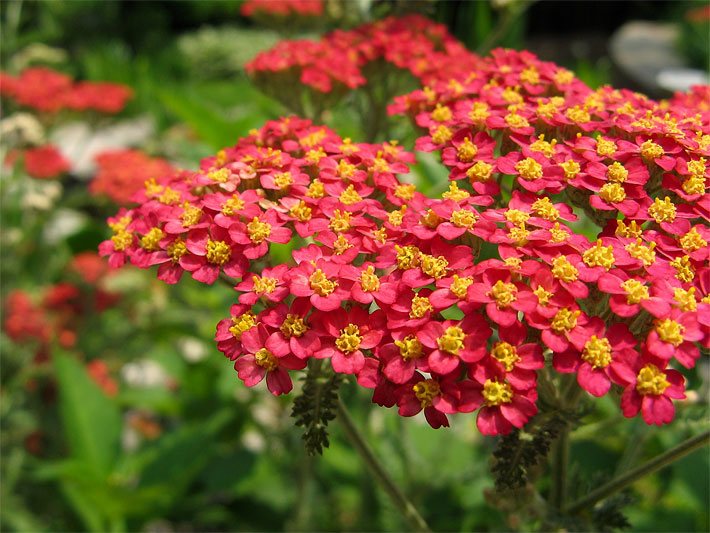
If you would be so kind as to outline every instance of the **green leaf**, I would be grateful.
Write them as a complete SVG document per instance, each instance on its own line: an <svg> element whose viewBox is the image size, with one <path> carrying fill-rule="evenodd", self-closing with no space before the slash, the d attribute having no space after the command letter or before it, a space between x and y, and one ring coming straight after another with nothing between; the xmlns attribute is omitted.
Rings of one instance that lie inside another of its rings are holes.
<svg viewBox="0 0 710 533"><path fill-rule="evenodd" d="M92 380L82 365L68 354L56 351L55 365L60 395L60 413L71 454L76 459L86 464L91 472L98 477L106 477L113 467L119 451L121 427L122 423L119 408L101 390Z"/></svg>

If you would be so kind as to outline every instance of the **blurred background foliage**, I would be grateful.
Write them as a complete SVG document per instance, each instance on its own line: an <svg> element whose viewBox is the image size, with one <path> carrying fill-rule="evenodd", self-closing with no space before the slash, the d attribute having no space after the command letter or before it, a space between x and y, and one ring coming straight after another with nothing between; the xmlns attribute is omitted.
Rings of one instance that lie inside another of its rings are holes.
<svg viewBox="0 0 710 533"><path fill-rule="evenodd" d="M128 269L106 280L107 288L121 295L119 304L102 312L82 314L72 349L51 346L51 360L36 364L38 345L0 336L2 354L1 405L0 527L7 531L345 530L350 531L404 530L406 526L382 490L372 480L334 421L330 448L320 457L308 458L289 413L293 396L275 399L262 387L246 390L213 344L214 328L235 300L223 286L208 287L186 279L176 286L165 286L150 272ZM8 0L0 4L2 70L15 74L30 64L47 64L78 79L125 83L136 92L121 119L149 116L156 129L140 148L189 168L285 109L256 89L242 71L246 60L297 30L312 36L335 26L351 26L368 18L414 9L442 22L471 49L484 53L496 46L526 48L570 68L592 86L613 82L614 74L605 44L612 32L628 19L679 20L687 27L681 46L693 64L707 67L707 34L681 15L702 2L595 2L462 1L440 2L368 1L329 2L329 16L309 26L271 25L267 28L239 15L240 0L166 1L138 2L106 0L62 1ZM478 435L470 418L458 415L449 431L433 431L420 419L402 419L389 410L372 409L365 393L346 382L343 397L380 458L436 531L528 530L541 525L539 519L496 509L488 463L495 441ZM25 178L2 173L2 299L17 288L38 296L44 286L67 280L67 262L78 253L94 250L105 237L104 221L117 207L88 197L84 181L65 182L62 203L45 210L28 207L11 181ZM599 482L680 442L706 421L705 401L686 405L674 425L660 430L622 419L612 398L605 398L587 415L586 424L573 434L574 491L580 495ZM708 531L708 453L697 453L635 485L627 515L635 531ZM411 177L425 193L442 191L446 172L432 157L422 156ZM343 105L323 115L343 136L364 137L352 106ZM111 395L86 370L88 362L101 360L118 389ZM47 228L56 227L59 206L81 220L48 240ZM416 132L395 124L397 137L411 148Z"/></svg>

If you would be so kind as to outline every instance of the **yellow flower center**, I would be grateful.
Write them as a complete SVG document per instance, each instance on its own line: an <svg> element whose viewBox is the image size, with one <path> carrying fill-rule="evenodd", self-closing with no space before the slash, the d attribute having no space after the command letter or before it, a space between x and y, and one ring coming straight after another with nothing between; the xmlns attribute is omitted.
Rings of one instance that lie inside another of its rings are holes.
<svg viewBox="0 0 710 533"><path fill-rule="evenodd" d="M636 390L642 395L662 395L670 385L667 379L665 373L652 364L646 364L639 372L637 376Z"/></svg>
<svg viewBox="0 0 710 533"><path fill-rule="evenodd" d="M581 314L580 310L573 311L567 308L561 308L555 315L551 324L551 329L558 334L567 333L576 327L578 318Z"/></svg>
<svg viewBox="0 0 710 533"><path fill-rule="evenodd" d="M557 143L557 139L553 139L551 142L545 141L545 134L540 134L537 140L530 144L530 150L541 153L547 157L551 157L554 155L555 149Z"/></svg>
<svg viewBox="0 0 710 533"><path fill-rule="evenodd" d="M336 170L338 176L342 179L347 179L352 178L358 168L344 159L341 159L338 163Z"/></svg>
<svg viewBox="0 0 710 533"><path fill-rule="evenodd" d="M585 123L590 121L591 119L590 115L586 109L582 107L578 106L573 107L568 109L565 114L572 122L578 123Z"/></svg>
<svg viewBox="0 0 710 533"><path fill-rule="evenodd" d="M279 329L287 339L294 338L299 338L305 334L309 329L303 318L298 315L292 314L287 314L287 315Z"/></svg>
<svg viewBox="0 0 710 533"><path fill-rule="evenodd" d="M312 209L302 200L289 210L289 214L301 222L305 222L310 220L312 216Z"/></svg>
<svg viewBox="0 0 710 533"><path fill-rule="evenodd" d="M509 231L507 235L514 245L519 246L524 246L528 242L528 238L530 233L525 227L524 223L521 223L509 229Z"/></svg>
<svg viewBox="0 0 710 533"><path fill-rule="evenodd" d="M642 235L642 230L636 221L631 221L630 225L626 225L623 220L617 220L617 228L614 234L618 237L631 238L638 238Z"/></svg>
<svg viewBox="0 0 710 533"><path fill-rule="evenodd" d="M485 122L490 115L488 103L477 101L473 103L471 111L469 111L468 115L472 122L477 125L485 123Z"/></svg>
<svg viewBox="0 0 710 533"><path fill-rule="evenodd" d="M434 144L443 144L449 141L453 136L453 132L447 127L443 125L439 125L434 132L431 137Z"/></svg>
<svg viewBox="0 0 710 533"><path fill-rule="evenodd" d="M324 186L322 182L316 178L310 183L307 191L306 196L311 198L318 199L325 197L325 190Z"/></svg>
<svg viewBox="0 0 710 533"><path fill-rule="evenodd" d="M486 182L490 180L492 174L493 166L485 162L481 161L477 161L473 166L469 168L466 172L467 177L469 178L471 182Z"/></svg>
<svg viewBox="0 0 710 533"><path fill-rule="evenodd" d="M569 236L569 232L567 231L566 226L560 226L559 222L555 222L554 226L549 230L551 235L551 241L555 243L563 242L567 240Z"/></svg>
<svg viewBox="0 0 710 533"><path fill-rule="evenodd" d="M465 334L461 328L457 326L452 326L447 328L442 335L437 339L437 343L440 350L453 355L459 355L459 353L464 347Z"/></svg>
<svg viewBox="0 0 710 533"><path fill-rule="evenodd" d="M687 170L689 174L693 175L697 175L701 176L704 175L707 169L706 162L705 158L701 158L698 160L691 160L687 162Z"/></svg>
<svg viewBox="0 0 710 533"><path fill-rule="evenodd" d="M568 180L574 179L581 170L579 163L573 160L568 160L558 165L563 169L565 175L565 179Z"/></svg>
<svg viewBox="0 0 710 533"><path fill-rule="evenodd" d="M441 217L435 213L432 209L428 209L422 216L420 219L420 222L427 227L432 229L437 227L442 221Z"/></svg>
<svg viewBox="0 0 710 533"><path fill-rule="evenodd" d="M261 222L258 217L254 217L251 222L247 226L247 232L249 236L251 241L256 244L260 244L271 235L271 225L265 222Z"/></svg>
<svg viewBox="0 0 710 533"><path fill-rule="evenodd" d="M530 216L529 214L523 211L516 209L508 209L504 214L507 221L517 225L523 224L529 220Z"/></svg>
<svg viewBox="0 0 710 533"><path fill-rule="evenodd" d="M620 162L615 162L610 165L607 168L606 174L608 181L615 183L623 183L627 180L628 176L628 171Z"/></svg>
<svg viewBox="0 0 710 533"><path fill-rule="evenodd" d="M275 289L277 285L278 281L276 278L266 277L260 277L255 274L252 278L254 283L253 288L254 292L261 294L268 294L272 293Z"/></svg>
<svg viewBox="0 0 710 533"><path fill-rule="evenodd" d="M520 81L524 83L528 83L529 84L534 85L539 83L539 73L535 67L531 65L523 70L520 74Z"/></svg>
<svg viewBox="0 0 710 533"><path fill-rule="evenodd" d="M247 331L256 325L257 321L255 315L250 312L248 312L236 317L232 317L232 326L228 329L236 339L240 340L243 333Z"/></svg>
<svg viewBox="0 0 710 533"><path fill-rule="evenodd" d="M319 163L320 160L327 156L322 146L315 149L311 149L306 152L305 157L306 162L311 165L315 165Z"/></svg>
<svg viewBox="0 0 710 533"><path fill-rule="evenodd" d="M515 112L511 112L504 117L504 120L508 126L512 129L517 129L529 127L529 123L526 118L520 115Z"/></svg>
<svg viewBox="0 0 710 533"><path fill-rule="evenodd" d="M598 155L603 157L612 155L616 152L617 148L616 144L613 141L601 138L598 138L597 141L596 151Z"/></svg>
<svg viewBox="0 0 710 533"><path fill-rule="evenodd" d="M364 292L374 292L380 289L380 281L378 277L375 273L375 268L371 265L370 265L361 273L360 280L361 287Z"/></svg>
<svg viewBox="0 0 710 533"><path fill-rule="evenodd" d="M498 280L492 287L488 295L495 300L498 308L506 308L514 302L516 301L516 297L517 289L514 284L505 282Z"/></svg>
<svg viewBox="0 0 710 533"><path fill-rule="evenodd" d="M351 184L340 194L339 198L340 202L346 205L351 205L356 203L362 201L362 198L357 192L352 184Z"/></svg>
<svg viewBox="0 0 710 533"><path fill-rule="evenodd" d="M666 196L663 200L656 198L653 203L648 209L648 213L657 223L668 222L674 222L676 215L676 206L671 202L670 198Z"/></svg>
<svg viewBox="0 0 710 533"><path fill-rule="evenodd" d="M674 299L682 311L693 311L697 310L697 300L695 295L696 289L695 287L691 287L690 289L686 290L679 288L674 288Z"/></svg>
<svg viewBox="0 0 710 533"><path fill-rule="evenodd" d="M169 187L165 187L164 192L158 197L158 201L166 205L172 205L176 204L180 201L181 197L180 192L176 191Z"/></svg>
<svg viewBox="0 0 710 533"><path fill-rule="evenodd" d="M388 213L388 222L393 226L397 227L401 225L403 221L403 219L407 206L405 205L399 209Z"/></svg>
<svg viewBox="0 0 710 533"><path fill-rule="evenodd" d="M159 242L165 237L165 233L159 228L153 226L140 240L140 246L148 251L155 251L160 249Z"/></svg>
<svg viewBox="0 0 710 533"><path fill-rule="evenodd" d="M414 194L416 190L416 186L413 184L399 184L395 189L394 195L398 198L406 201L410 201L414 198Z"/></svg>
<svg viewBox="0 0 710 533"><path fill-rule="evenodd" d="M690 231L681 237L679 242L683 250L688 254L692 253L702 248L707 246L708 244L702 237L694 226Z"/></svg>
<svg viewBox="0 0 710 533"><path fill-rule="evenodd" d="M598 195L601 199L607 203L615 203L622 202L626 197L626 193L623 187L618 183L607 183L603 185L598 193Z"/></svg>
<svg viewBox="0 0 710 533"><path fill-rule="evenodd" d="M183 208L183 212L181 216L181 220L183 227L189 227L198 223L201 218L203 213L201 209L188 203L189 202L184 202L182 206Z"/></svg>
<svg viewBox="0 0 710 533"><path fill-rule="evenodd" d="M412 245L401 247L399 245L395 245L395 249L397 253L396 261L398 269L405 270L419 267L421 252L417 247Z"/></svg>
<svg viewBox="0 0 710 533"><path fill-rule="evenodd" d="M531 208L533 213L542 218L549 221L554 222L559 218L560 214L558 209L554 207L554 206L548 197L543 197L538 199L532 204Z"/></svg>
<svg viewBox="0 0 710 533"><path fill-rule="evenodd" d="M321 269L317 269L309 276L309 286L317 295L324 297L334 292L338 283L328 279Z"/></svg>
<svg viewBox="0 0 710 533"><path fill-rule="evenodd" d="M271 371L275 370L278 366L278 362L276 357L268 350L266 348L262 348L256 352L255 357L255 363L259 366L263 368L267 371Z"/></svg>
<svg viewBox="0 0 710 533"><path fill-rule="evenodd" d="M478 148L467 136L457 149L457 157L459 161L463 162L468 163L473 161L478 152Z"/></svg>
<svg viewBox="0 0 710 533"><path fill-rule="evenodd" d="M414 296L411 305L411 309L409 314L410 318L420 318L424 317L427 313L433 311L433 307L427 297Z"/></svg>
<svg viewBox="0 0 710 533"><path fill-rule="evenodd" d="M653 160L659 158L664 155L664 151L661 146L650 140L648 140L641 144L640 150L642 158L646 160Z"/></svg>
<svg viewBox="0 0 710 533"><path fill-rule="evenodd" d="M177 263L181 257L187 253L187 248L185 243L182 239L178 238L176 240L168 244L166 252L173 262L173 263Z"/></svg>
<svg viewBox="0 0 710 533"><path fill-rule="evenodd" d="M234 194L232 197L225 201L222 207L221 211L223 215L228 216L232 216L236 212L244 208L245 204L244 200L242 200L238 194Z"/></svg>
<svg viewBox="0 0 710 533"><path fill-rule="evenodd" d="M351 213L347 211L342 211L337 208L334 212L329 224L330 229L337 233L342 233L348 231L351 227Z"/></svg>
<svg viewBox="0 0 710 533"><path fill-rule="evenodd" d="M638 304L642 301L649 299L649 293L648 288L642 283L635 279L630 279L621 283L621 288L625 290L627 302L630 305Z"/></svg>
<svg viewBox="0 0 710 533"><path fill-rule="evenodd" d="M436 108L432 111L430 115L433 121L440 122L445 122L451 120L452 116L452 112L450 108L444 105L437 103Z"/></svg>
<svg viewBox="0 0 710 533"><path fill-rule="evenodd" d="M543 177L543 169L542 165L532 158L528 157L516 163L515 168L521 177L526 180L531 181L537 180Z"/></svg>
<svg viewBox="0 0 710 533"><path fill-rule="evenodd" d="M558 85L564 85L568 84L572 82L574 78L574 74L573 72L563 68L559 68L555 74L553 78L554 82Z"/></svg>
<svg viewBox="0 0 710 533"><path fill-rule="evenodd" d="M693 266L690 260L689 256L685 255L686 256L679 257L675 259L670 262L671 266L677 271L675 277L679 280L685 283L691 283L695 277L695 271Z"/></svg>
<svg viewBox="0 0 710 533"><path fill-rule="evenodd" d="M228 262L231 257L231 250L228 244L223 241L214 241L209 239L206 246L206 258L209 263L218 265L222 265Z"/></svg>
<svg viewBox="0 0 710 533"><path fill-rule="evenodd" d="M125 229L118 229L115 233L111 238L113 244L114 250L119 252L124 250L130 247L133 243L133 233Z"/></svg>
<svg viewBox="0 0 710 533"><path fill-rule="evenodd" d="M399 349L401 357L406 361L414 359L420 359L423 355L423 347L419 340L413 335L409 335L400 341L395 339L394 343Z"/></svg>
<svg viewBox="0 0 710 533"><path fill-rule="evenodd" d="M449 189L442 194L442 198L447 199L451 199L455 201L460 201L470 197L470 193L467 191L459 188L457 182L453 181L449 185Z"/></svg>
<svg viewBox="0 0 710 533"><path fill-rule="evenodd" d="M378 153L378 157L374 159L371 167L373 172L379 173L383 173L390 172L390 167L388 162L379 155L382 155Z"/></svg>
<svg viewBox="0 0 710 533"><path fill-rule="evenodd" d="M645 266L651 266L655 261L656 254L654 250L656 246L655 242L650 243L648 246L644 245L641 238L637 238L636 243L631 243L625 246L626 251L633 257L640 260Z"/></svg>
<svg viewBox="0 0 710 533"><path fill-rule="evenodd" d="M599 266L608 271L613 266L615 261L613 253L613 245L603 246L601 239L596 242L595 246L585 251L582 257L584 263L590 267L595 267Z"/></svg>
<svg viewBox="0 0 710 533"><path fill-rule="evenodd" d="M459 209L451 213L451 221L455 226L468 229L472 227L476 222L478 217L475 213L469 210L465 209Z"/></svg>
<svg viewBox="0 0 710 533"><path fill-rule="evenodd" d="M660 339L664 342L671 344L676 347L677 347L684 342L683 332L686 330L681 324L671 319L664 319L656 323L655 329Z"/></svg>
<svg viewBox="0 0 710 533"><path fill-rule="evenodd" d="M511 386L507 383L502 383L495 380L486 379L482 393L484 400L485 406L489 407L493 407L512 402L513 394Z"/></svg>
<svg viewBox="0 0 710 533"><path fill-rule="evenodd" d="M287 171L288 172L284 172L278 173L274 176L274 182L275 186L282 190L286 189L293 184L293 179L291 173Z"/></svg>
<svg viewBox="0 0 710 533"><path fill-rule="evenodd" d="M346 354L350 354L358 350L363 338L357 325L351 323L341 330L340 335L335 341L336 347L342 352Z"/></svg>
<svg viewBox="0 0 710 533"><path fill-rule="evenodd" d="M550 298L553 296L553 292L548 291L541 286L539 286L532 291L537 297L540 305L545 306L549 303Z"/></svg>
<svg viewBox="0 0 710 533"><path fill-rule="evenodd" d="M447 272L448 262L442 255L437 257L427 254L420 254L420 267L423 273L435 279L440 279L446 276Z"/></svg>
<svg viewBox="0 0 710 533"><path fill-rule="evenodd" d="M491 351L491 356L501 363L507 372L509 372L513 370L517 362L521 360L517 352L517 348L505 341L501 341L496 343L495 343Z"/></svg>
<svg viewBox="0 0 710 533"><path fill-rule="evenodd" d="M553 260L552 274L555 278L565 282L572 282L578 280L578 269L567 260L565 256L559 256Z"/></svg>
<svg viewBox="0 0 710 533"><path fill-rule="evenodd" d="M441 392L439 383L435 380L431 379L426 379L428 380L421 381L415 384L412 388L416 397L420 402L421 408L426 408L431 406L434 400Z"/></svg>
<svg viewBox="0 0 710 533"><path fill-rule="evenodd" d="M706 186L705 183L705 177L702 175L693 175L688 178L684 180L681 186L684 192L689 195L704 194Z"/></svg>
<svg viewBox="0 0 710 533"><path fill-rule="evenodd" d="M354 246L343 234L339 234L337 238L333 244L333 248L336 255L341 255Z"/></svg>
<svg viewBox="0 0 710 533"><path fill-rule="evenodd" d="M585 344L582 355L582 359L591 365L593 369L605 368L612 362L612 348L610 342L605 338L599 338L593 335Z"/></svg>
<svg viewBox="0 0 710 533"><path fill-rule="evenodd" d="M230 176L229 170L225 168L223 168L216 170L212 171L207 174L208 179L218 183L223 183L227 182Z"/></svg>
<svg viewBox="0 0 710 533"><path fill-rule="evenodd" d="M473 283L473 277L460 277L454 273L453 277L453 281L450 286L450 290L454 295L460 299L465 299L467 295L467 291L469 286Z"/></svg>

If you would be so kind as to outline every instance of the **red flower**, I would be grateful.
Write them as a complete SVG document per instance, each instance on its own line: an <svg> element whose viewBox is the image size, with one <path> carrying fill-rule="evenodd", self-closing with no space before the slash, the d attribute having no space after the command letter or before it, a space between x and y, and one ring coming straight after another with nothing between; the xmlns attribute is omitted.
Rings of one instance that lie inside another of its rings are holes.
<svg viewBox="0 0 710 533"><path fill-rule="evenodd" d="M397 390L397 398L398 411L401 416L413 416L424 410L425 418L432 428L448 427L449 423L446 414L452 414L456 412L459 393L453 376L445 377L432 376L428 379L416 372L411 379Z"/></svg>
<svg viewBox="0 0 710 533"><path fill-rule="evenodd" d="M671 422L676 414L672 399L684 399L685 380L679 372L667 368L657 361L640 358L634 366L636 375L627 381L627 385L621 397L621 406L622 412L626 418L634 417L641 411L644 421L650 425L663 425Z"/></svg>
<svg viewBox="0 0 710 533"><path fill-rule="evenodd" d="M55 145L46 145L37 148L29 149L24 152L24 159L25 169L30 176L39 179L53 179L69 171L71 167L70 163L61 153Z"/></svg>

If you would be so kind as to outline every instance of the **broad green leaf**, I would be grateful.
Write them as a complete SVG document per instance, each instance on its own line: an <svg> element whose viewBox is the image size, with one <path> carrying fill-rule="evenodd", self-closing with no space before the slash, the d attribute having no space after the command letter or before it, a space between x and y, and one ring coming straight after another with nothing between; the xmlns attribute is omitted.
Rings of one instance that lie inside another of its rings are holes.
<svg viewBox="0 0 710 533"><path fill-rule="evenodd" d="M92 472L99 477L104 477L111 471L119 451L122 421L119 409L115 403L110 400L92 380L82 365L66 353L56 351L55 364L60 396L60 415L72 457L85 463Z"/></svg>

